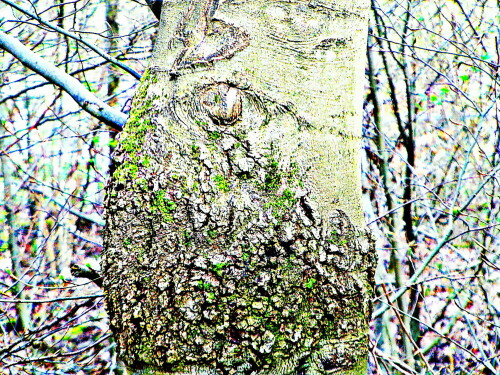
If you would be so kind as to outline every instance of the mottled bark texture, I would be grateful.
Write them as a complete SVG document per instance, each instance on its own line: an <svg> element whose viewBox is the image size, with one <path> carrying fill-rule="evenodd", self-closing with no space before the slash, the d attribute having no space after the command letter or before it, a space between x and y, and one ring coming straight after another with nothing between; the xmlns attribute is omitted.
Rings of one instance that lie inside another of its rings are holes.
<svg viewBox="0 0 500 375"><path fill-rule="evenodd" d="M367 326L371 311L374 253L371 237L362 228L359 176L361 90L367 1L337 1L209 0L205 1L167 1L164 5L158 42L148 72L144 75L114 158L115 169L107 191L107 221L103 259L104 285L111 324L122 359L134 373L177 374L360 374L366 372Z"/></svg>

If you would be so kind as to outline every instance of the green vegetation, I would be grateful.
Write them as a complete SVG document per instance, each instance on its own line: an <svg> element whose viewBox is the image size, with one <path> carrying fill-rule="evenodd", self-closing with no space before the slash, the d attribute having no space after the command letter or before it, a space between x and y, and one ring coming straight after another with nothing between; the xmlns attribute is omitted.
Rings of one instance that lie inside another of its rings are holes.
<svg viewBox="0 0 500 375"><path fill-rule="evenodd" d="M184 242L184 246L189 247L192 245L193 241L192 240L192 236L190 232L185 231L183 232Z"/></svg>
<svg viewBox="0 0 500 375"><path fill-rule="evenodd" d="M316 284L317 280L313 278L309 278L307 281L307 282L304 283L304 287L309 289L313 289L314 285Z"/></svg>
<svg viewBox="0 0 500 375"><path fill-rule="evenodd" d="M215 293L213 292L208 292L206 295L207 301L211 302L215 301Z"/></svg>
<svg viewBox="0 0 500 375"><path fill-rule="evenodd" d="M228 263L226 262L220 262L222 263L217 263L213 265L212 269L218 276L222 276L223 275L223 271L228 265Z"/></svg>
<svg viewBox="0 0 500 375"><path fill-rule="evenodd" d="M208 136L209 140L215 141L220 139L221 137L222 139L222 134L220 132L214 131L210 131L212 132L208 132Z"/></svg>
<svg viewBox="0 0 500 375"><path fill-rule="evenodd" d="M139 166L148 167L150 164L150 158L143 154L142 149L147 133L151 131L154 127L151 121L151 110L153 101L152 97L147 99L148 89L152 79L149 70L146 70L141 80L141 83L134 98L135 105L134 105L121 137L121 148L128 156L128 160L118 167L113 176L119 182L134 181L137 177Z"/></svg>
<svg viewBox="0 0 500 375"><path fill-rule="evenodd" d="M197 287L201 290L208 291L211 287L212 289L212 284L211 284L208 282L202 280L198 280L198 282Z"/></svg>
<svg viewBox="0 0 500 375"><path fill-rule="evenodd" d="M346 236L339 234L336 230L332 230L330 234L331 238L326 240L327 242L340 246L345 246L351 239L352 241L352 233L348 236Z"/></svg>
<svg viewBox="0 0 500 375"><path fill-rule="evenodd" d="M268 163L266 166L266 172L264 182L258 185L259 189L268 193L268 202L263 206L266 208L271 208L273 216L277 218L281 217L284 213L293 207L297 203L297 199L293 190L294 186L303 187L303 182L299 174L300 170L296 163L291 163L289 172L281 170L278 161L272 156L268 156ZM280 192L280 189L286 186L286 188Z"/></svg>
<svg viewBox="0 0 500 375"><path fill-rule="evenodd" d="M137 179L138 171L139 169L137 165L126 161L118 167L114 173L113 178L114 178L118 181L122 182L126 182L128 180L133 180Z"/></svg>
<svg viewBox="0 0 500 375"><path fill-rule="evenodd" d="M228 182L224 176L219 174L219 175L214 176L213 179L215 182L218 189L219 190L223 192L228 192L230 191L230 187Z"/></svg>
<svg viewBox="0 0 500 375"><path fill-rule="evenodd" d="M274 216L277 217L281 216L285 212L289 209L294 206L297 201L293 192L289 189L285 189L281 194L276 196L276 197L265 204L265 208L271 207Z"/></svg>
<svg viewBox="0 0 500 375"><path fill-rule="evenodd" d="M166 198L166 190L160 190L155 192L153 196L153 201L151 205L151 210L154 212L161 212L164 222L171 222L173 218L172 217L172 213L176 210L177 206L175 202L171 200Z"/></svg>
<svg viewBox="0 0 500 375"><path fill-rule="evenodd" d="M191 148L192 157L195 159L199 158L200 154L199 151L200 147L192 143Z"/></svg>
<svg viewBox="0 0 500 375"><path fill-rule="evenodd" d="M262 190L269 192L274 192L281 186L282 176L279 170L279 163L275 159L271 158L267 166L267 172L265 176L264 184L265 185L261 186Z"/></svg>

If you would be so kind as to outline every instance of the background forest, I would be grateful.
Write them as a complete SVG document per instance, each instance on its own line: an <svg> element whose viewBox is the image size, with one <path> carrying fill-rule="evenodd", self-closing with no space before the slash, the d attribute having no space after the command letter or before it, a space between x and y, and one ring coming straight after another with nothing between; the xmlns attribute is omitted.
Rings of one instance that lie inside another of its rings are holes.
<svg viewBox="0 0 500 375"><path fill-rule="evenodd" d="M500 211L500 198L499 47L500 3L496 1L449 0L373 1L368 38L364 121L363 184L365 221L376 237L379 262L376 277L377 286L371 332L370 367L371 374L500 374ZM82 110L67 93L25 67L9 53L0 50L0 368L1 374L114 374L116 367L116 350L108 329L101 288L86 278L77 277L83 270L98 269L101 242L103 189L109 172L110 156L119 133ZM131 0L18 1L0 0L0 40L7 33L58 68L61 73L77 78L89 91L110 105L127 112L140 75L147 66L158 23L144 2Z"/></svg>

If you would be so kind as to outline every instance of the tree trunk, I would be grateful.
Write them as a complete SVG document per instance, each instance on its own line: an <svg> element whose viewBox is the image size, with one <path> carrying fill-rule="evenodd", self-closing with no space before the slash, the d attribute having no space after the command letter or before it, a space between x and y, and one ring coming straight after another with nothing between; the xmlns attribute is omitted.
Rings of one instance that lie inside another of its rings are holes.
<svg viewBox="0 0 500 375"><path fill-rule="evenodd" d="M103 259L104 285L111 324L122 359L133 373L178 374L366 374L367 356L367 332L370 315L375 254L372 241L363 226L358 154L360 150L362 95L368 1L177 0L164 2L158 41L149 67L136 94L130 118L119 140L112 178L107 191L107 221Z"/></svg>
<svg viewBox="0 0 500 375"><path fill-rule="evenodd" d="M12 266L11 267L13 279L11 288L6 289L17 299L30 299L29 288L26 287L24 275L25 270L23 266L24 250L18 243L16 236L16 231L15 210L18 207L19 203L15 201L12 191L12 187L16 185L14 176L12 176L15 170L15 164L12 163L7 153L0 154L0 178L2 181L2 185L0 196L0 210L1 214L0 218L2 225L2 231L8 233L7 238L3 237L0 250L3 258L4 251L10 257ZM22 332L26 332L32 328L32 321L31 316L32 304L18 303L15 305L16 313L16 320L10 328ZM0 142L2 149L8 145L8 142ZM7 130L4 135L8 135ZM6 141L10 138L5 137Z"/></svg>

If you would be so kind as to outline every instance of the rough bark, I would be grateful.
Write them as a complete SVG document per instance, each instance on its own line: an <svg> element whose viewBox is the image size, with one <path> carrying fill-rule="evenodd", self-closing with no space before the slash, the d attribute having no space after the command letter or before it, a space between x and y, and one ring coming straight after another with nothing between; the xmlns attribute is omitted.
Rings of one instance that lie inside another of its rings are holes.
<svg viewBox="0 0 500 375"><path fill-rule="evenodd" d="M104 285L111 324L123 360L134 373L217 374L317 374L328 373L359 374L366 373L367 337L374 259L373 243L362 225L359 176L361 90L367 1L185 1L164 2L158 43L148 72L144 76L115 155L115 168L107 193L107 221L103 259Z"/></svg>

